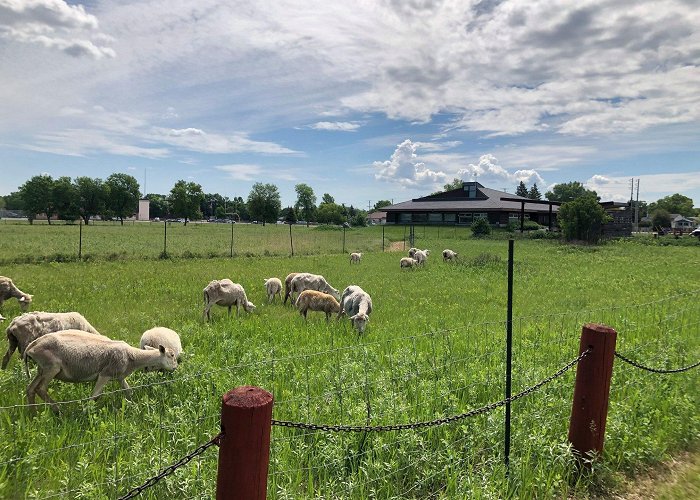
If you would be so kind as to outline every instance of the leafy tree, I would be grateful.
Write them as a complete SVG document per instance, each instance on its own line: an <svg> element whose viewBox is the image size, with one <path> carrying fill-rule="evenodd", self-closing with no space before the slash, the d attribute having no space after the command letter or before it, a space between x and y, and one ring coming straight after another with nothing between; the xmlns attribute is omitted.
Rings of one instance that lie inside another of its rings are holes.
<svg viewBox="0 0 700 500"><path fill-rule="evenodd" d="M491 233L491 228L489 223L487 219L482 217L478 217L471 225L471 229L474 237L480 237L488 235Z"/></svg>
<svg viewBox="0 0 700 500"><path fill-rule="evenodd" d="M249 213L253 218L262 221L264 226L266 222L275 222L281 209L281 201L278 189L274 184L265 184L258 182L253 185L247 201Z"/></svg>
<svg viewBox="0 0 700 500"><path fill-rule="evenodd" d="M77 220L80 216L78 202L78 192L70 177L62 176L54 181L53 190L53 200L56 212L59 219L73 221Z"/></svg>
<svg viewBox="0 0 700 500"><path fill-rule="evenodd" d="M541 200L542 196L538 188L536 183L535 182L528 193L527 197L534 200Z"/></svg>
<svg viewBox="0 0 700 500"><path fill-rule="evenodd" d="M324 193L323 197L322 198L322 202L320 203L331 204L335 203L334 197L327 193Z"/></svg>
<svg viewBox="0 0 700 500"><path fill-rule="evenodd" d="M659 230L663 228L667 228L671 227L672 220L670 214L667 210L661 209L657 209L653 214L651 224L654 229Z"/></svg>
<svg viewBox="0 0 700 500"><path fill-rule="evenodd" d="M368 221L367 217L369 213L363 210L356 210L355 215L351 217L350 222L351 225L357 227L363 227L367 226Z"/></svg>
<svg viewBox="0 0 700 500"><path fill-rule="evenodd" d="M384 207L392 205L391 201L387 200L378 200L374 205L372 209L372 211L376 211L380 210Z"/></svg>
<svg viewBox="0 0 700 500"><path fill-rule="evenodd" d="M140 188L136 179L131 175L120 173L115 173L108 177L105 184L107 194L106 199L106 211L115 217L119 218L122 225L125 217L131 216L137 211L140 194Z"/></svg>
<svg viewBox="0 0 700 500"><path fill-rule="evenodd" d="M515 194L518 196L527 197L529 197L529 193L527 188L523 181L520 181L519 185L517 186Z"/></svg>
<svg viewBox="0 0 700 500"><path fill-rule="evenodd" d="M179 217L183 217L185 227L189 219L200 219L202 216L200 206L204 199L204 194L201 185L193 182L187 182L183 180L178 180L170 192L168 199L171 209L173 215Z"/></svg>
<svg viewBox="0 0 700 500"><path fill-rule="evenodd" d="M227 205L229 213L233 213L238 215L239 220L250 220L250 216L248 208L246 203L241 196L234 198L231 204Z"/></svg>
<svg viewBox="0 0 700 500"><path fill-rule="evenodd" d="M6 205L4 197L0 196L0 209L4 209Z"/></svg>
<svg viewBox="0 0 700 500"><path fill-rule="evenodd" d="M459 178L452 178L454 179L450 182L446 183L443 187L443 191L448 191L457 189L461 189L463 186L463 180Z"/></svg>
<svg viewBox="0 0 700 500"><path fill-rule="evenodd" d="M153 218L166 218L170 213L170 205L166 196L158 194L147 194L146 197L149 201L149 215Z"/></svg>
<svg viewBox="0 0 700 500"><path fill-rule="evenodd" d="M201 211L204 217L215 217L217 213L225 212L227 207L231 204L231 200L217 193L209 193L205 194L200 206ZM221 212L217 211L220 206L222 208ZM220 219L224 217L216 217Z"/></svg>
<svg viewBox="0 0 700 500"><path fill-rule="evenodd" d="M307 227L314 214L316 201L316 197L312 188L306 184L300 183L295 186L295 190L297 194L297 200L295 206L296 212L300 212L302 216L307 223Z"/></svg>
<svg viewBox="0 0 700 500"><path fill-rule="evenodd" d="M586 189L579 181L557 184L551 190L546 192L545 197L547 200L552 201L569 202L586 195L593 195L598 201L599 197L595 191Z"/></svg>
<svg viewBox="0 0 700 500"><path fill-rule="evenodd" d="M88 225L91 218L103 212L105 208L106 198L106 187L102 180L98 178L82 177L77 177L74 182L78 202L77 200L80 215L83 219L84 223Z"/></svg>
<svg viewBox="0 0 700 500"><path fill-rule="evenodd" d="M296 213L294 207L288 207L285 215L284 216L284 221L289 224L294 224L297 222L297 218Z"/></svg>
<svg viewBox="0 0 700 500"><path fill-rule="evenodd" d="M49 225L51 222L51 218L55 213L55 207L53 201L53 191L54 179L49 175L39 175L33 177L24 183L19 190L31 225L38 214L44 213L47 217Z"/></svg>
<svg viewBox="0 0 700 500"><path fill-rule="evenodd" d="M20 191L15 191L3 197L5 202L5 208L8 210L20 210L20 211L25 209L25 204Z"/></svg>
<svg viewBox="0 0 700 500"><path fill-rule="evenodd" d="M600 239L602 230L602 225L612 219L605 212L598 202L597 198L591 194L587 194L562 204L558 213L558 221L567 240L581 240L594 243Z"/></svg>
<svg viewBox="0 0 700 500"><path fill-rule="evenodd" d="M340 225L347 221L343 211L343 206L333 203L323 203L318 207L317 214L317 222L324 224L335 224Z"/></svg>
<svg viewBox="0 0 700 500"><path fill-rule="evenodd" d="M693 207L693 200L690 198L678 193L657 200L657 202L649 204L649 211L654 212L661 208L670 214L679 214L687 217L691 217L695 215L695 211Z"/></svg>

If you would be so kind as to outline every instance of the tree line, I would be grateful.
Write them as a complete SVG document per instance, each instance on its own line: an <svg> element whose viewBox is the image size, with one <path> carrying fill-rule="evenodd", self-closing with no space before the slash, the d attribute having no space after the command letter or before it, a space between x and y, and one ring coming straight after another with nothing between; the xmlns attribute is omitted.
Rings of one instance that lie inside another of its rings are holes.
<svg viewBox="0 0 700 500"><path fill-rule="evenodd" d="M281 220L292 223L302 220L308 223L366 225L368 212L343 204L337 204L329 193L324 193L319 204L311 186L301 183L295 186L297 198L293 206L282 208L280 195L276 184L255 182L246 200L239 196L231 198L217 193L205 193L199 183L178 180L168 194L149 193L144 196L150 203L150 217L162 219L171 217L182 218L186 225L189 220L210 219L226 219L272 223ZM98 217L109 220L117 219L122 222L137 213L141 190L139 183L133 176L116 172L105 179L86 177L71 178L66 176L55 178L46 174L35 176L28 180L15 192L0 198L0 209L24 211L31 224L40 215L45 215L50 225L52 220L76 221L81 218L85 224ZM390 204L389 200L382 200L375 204L374 210Z"/></svg>

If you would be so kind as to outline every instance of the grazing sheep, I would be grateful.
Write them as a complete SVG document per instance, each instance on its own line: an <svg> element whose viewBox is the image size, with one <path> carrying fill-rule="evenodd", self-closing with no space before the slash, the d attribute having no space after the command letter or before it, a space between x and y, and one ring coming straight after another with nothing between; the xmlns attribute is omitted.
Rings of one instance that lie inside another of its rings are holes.
<svg viewBox="0 0 700 500"><path fill-rule="evenodd" d="M71 312L59 313L34 311L14 318L6 330L9 346L2 360L1 368L5 369L15 349L19 348L19 354L22 355L29 344L36 339L50 333L62 330L79 330L93 334L99 335L98 331L78 312Z"/></svg>
<svg viewBox="0 0 700 500"><path fill-rule="evenodd" d="M4 301L10 298L17 298L22 311L26 311L34 296L21 291L13 282L9 277L0 276L0 308L2 307Z"/></svg>
<svg viewBox="0 0 700 500"><path fill-rule="evenodd" d="M294 277L301 273L292 272L294 273L289 273L285 279L285 289L284 304L286 304L287 300L290 296L292 292L291 289L291 283ZM291 304L294 304L294 298L295 297L291 296Z"/></svg>
<svg viewBox="0 0 700 500"><path fill-rule="evenodd" d="M337 289L333 288L326 280L323 276L309 273L300 273L292 279L291 286L291 294L300 293L306 290L314 290L323 292L334 296L336 300L340 298L340 295Z"/></svg>
<svg viewBox="0 0 700 500"><path fill-rule="evenodd" d="M411 268L418 265L418 261L417 260L410 257L405 257L400 260L400 267L403 268Z"/></svg>
<svg viewBox="0 0 700 500"><path fill-rule="evenodd" d="M279 295L281 301L282 299L281 295L282 285L281 280L273 277L265 280L264 284L267 292L268 302L273 302L275 295Z"/></svg>
<svg viewBox="0 0 700 500"><path fill-rule="evenodd" d="M415 254L415 252L419 250L419 249L413 247L409 249L408 254L409 257L414 258Z"/></svg>
<svg viewBox="0 0 700 500"><path fill-rule="evenodd" d="M458 255L457 253L449 249L445 249L442 253L444 262L457 260L456 259Z"/></svg>
<svg viewBox="0 0 700 500"><path fill-rule="evenodd" d="M32 359L38 364L38 373L27 389L27 400L30 405L34 405L36 393L49 404L55 412L59 411L58 405L47 393L49 383L55 378L65 382L83 382L97 380L90 398L97 399L107 382L113 378L118 380L129 398L131 390L125 379L129 375L136 370L148 367L173 371L177 366L177 360L173 351L161 345L155 350L149 346L144 350L135 348L122 341L114 341L106 337L77 330L65 330L48 334L33 341L27 348L23 356L26 371L29 376L27 360Z"/></svg>
<svg viewBox="0 0 700 500"><path fill-rule="evenodd" d="M232 307L234 304L237 309L237 316L240 316L240 308L242 305L246 312L252 312L256 307L253 303L248 301L245 291L241 285L233 282L227 278L220 280L212 280L203 291L205 306L203 313L207 320L210 320L210 309L214 304L228 307L228 313L230 316Z"/></svg>
<svg viewBox="0 0 700 500"><path fill-rule="evenodd" d="M350 264L355 263L359 264L361 260L362 256L362 253L351 253L350 256Z"/></svg>
<svg viewBox="0 0 700 500"><path fill-rule="evenodd" d="M299 311L304 317L306 319L308 310L325 312L327 322L330 318L331 314L340 313L340 305L335 297L326 293L314 290L304 290L299 295L295 303L295 304Z"/></svg>
<svg viewBox="0 0 700 500"><path fill-rule="evenodd" d="M145 350L147 346L155 349L160 345L171 349L175 355L176 359L180 359L183 352L179 335L174 330L164 327L154 327L144 332L140 340L140 348Z"/></svg>
<svg viewBox="0 0 700 500"><path fill-rule="evenodd" d="M341 310L338 316L338 320L342 315L347 315L359 334L363 333L369 320L369 315L372 311L372 301L370 295L365 292L362 288L356 285L350 285L344 290L341 298L340 305Z"/></svg>
<svg viewBox="0 0 700 500"><path fill-rule="evenodd" d="M419 265L424 266L427 261L428 256L430 253L430 251L426 249L427 250L417 250L414 255L414 259L416 260Z"/></svg>

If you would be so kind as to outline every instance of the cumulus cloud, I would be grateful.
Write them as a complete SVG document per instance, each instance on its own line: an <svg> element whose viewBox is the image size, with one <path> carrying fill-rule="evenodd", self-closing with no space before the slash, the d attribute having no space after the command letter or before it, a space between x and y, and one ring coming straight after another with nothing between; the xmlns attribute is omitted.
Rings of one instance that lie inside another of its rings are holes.
<svg viewBox="0 0 700 500"><path fill-rule="evenodd" d="M700 188L700 176L695 172L668 172L663 173L634 175L635 182L639 178L640 186L640 200L654 201L671 193L679 192L679 186L688 191ZM611 176L595 174L583 183L585 187L596 191L603 201L628 201L630 197L630 176ZM697 206L698 200L695 200Z"/></svg>
<svg viewBox="0 0 700 500"><path fill-rule="evenodd" d="M74 57L88 56L96 59L116 57L115 51L104 44L113 41L112 37L99 32L99 24L96 16L88 13L82 5L70 5L62 0L0 0L0 37L21 43L40 44L47 48L56 49Z"/></svg>
<svg viewBox="0 0 700 500"><path fill-rule="evenodd" d="M372 164L376 170L375 179L395 182L408 187L427 186L447 181L449 177L443 172L435 172L426 167L424 163L419 161L416 152L417 146L411 140L407 139L397 146L397 147L389 160L381 162L376 161Z"/></svg>
<svg viewBox="0 0 700 500"><path fill-rule="evenodd" d="M321 121L316 123L309 126L309 128L317 130L334 131L354 132L361 127L361 123L357 122L335 122Z"/></svg>
<svg viewBox="0 0 700 500"><path fill-rule="evenodd" d="M511 172L500 166L495 156L491 154L485 154L480 157L477 164L470 163L467 167L459 170L458 175L462 178L477 177L486 177L487 179L502 180L513 182L535 183L544 184L544 180L536 170L532 169L523 169Z"/></svg>

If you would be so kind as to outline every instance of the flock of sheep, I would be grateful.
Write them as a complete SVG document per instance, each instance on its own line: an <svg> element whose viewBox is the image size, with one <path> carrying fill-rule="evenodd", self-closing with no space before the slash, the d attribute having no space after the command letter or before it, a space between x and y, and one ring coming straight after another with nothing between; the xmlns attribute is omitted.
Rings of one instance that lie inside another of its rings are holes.
<svg viewBox="0 0 700 500"><path fill-rule="evenodd" d="M29 378L28 360L32 359L38 366L37 374L27 388L27 402L33 406L37 394L57 412L60 406L47 394L48 385L54 378L66 382L83 382L97 380L90 398L97 398L109 380L117 379L129 398L131 392L125 378L138 369L174 371L183 352L179 335L173 330L160 326L143 332L138 349L122 341L114 340L102 335L79 313L25 312L32 302L33 296L21 291L10 278L0 276L0 306L9 298L17 298L23 314L14 318L6 330L9 346L2 360L1 368L5 370L12 355L16 349L24 360L26 373ZM306 319L308 311L325 312L327 322L334 313L338 319L346 315L359 334L364 333L372 310L372 298L358 285L349 285L341 293L329 284L323 276L309 273L290 273L284 280L284 300L281 295L283 284L279 278L268 278L264 284L268 302L274 302L277 295L284 304L289 300ZM204 306L203 317L210 321L210 309L214 304L227 307L230 314L234 305L239 316L241 307L247 312L252 312L256 306L249 301L243 287L229 279L211 281L203 290ZM430 251L411 248L408 256L400 259L400 268L407 268L426 265ZM443 261L454 261L458 254L446 248L443 252ZM351 253L350 263L360 264L362 253ZM0 315L0 321L6 319Z"/></svg>

